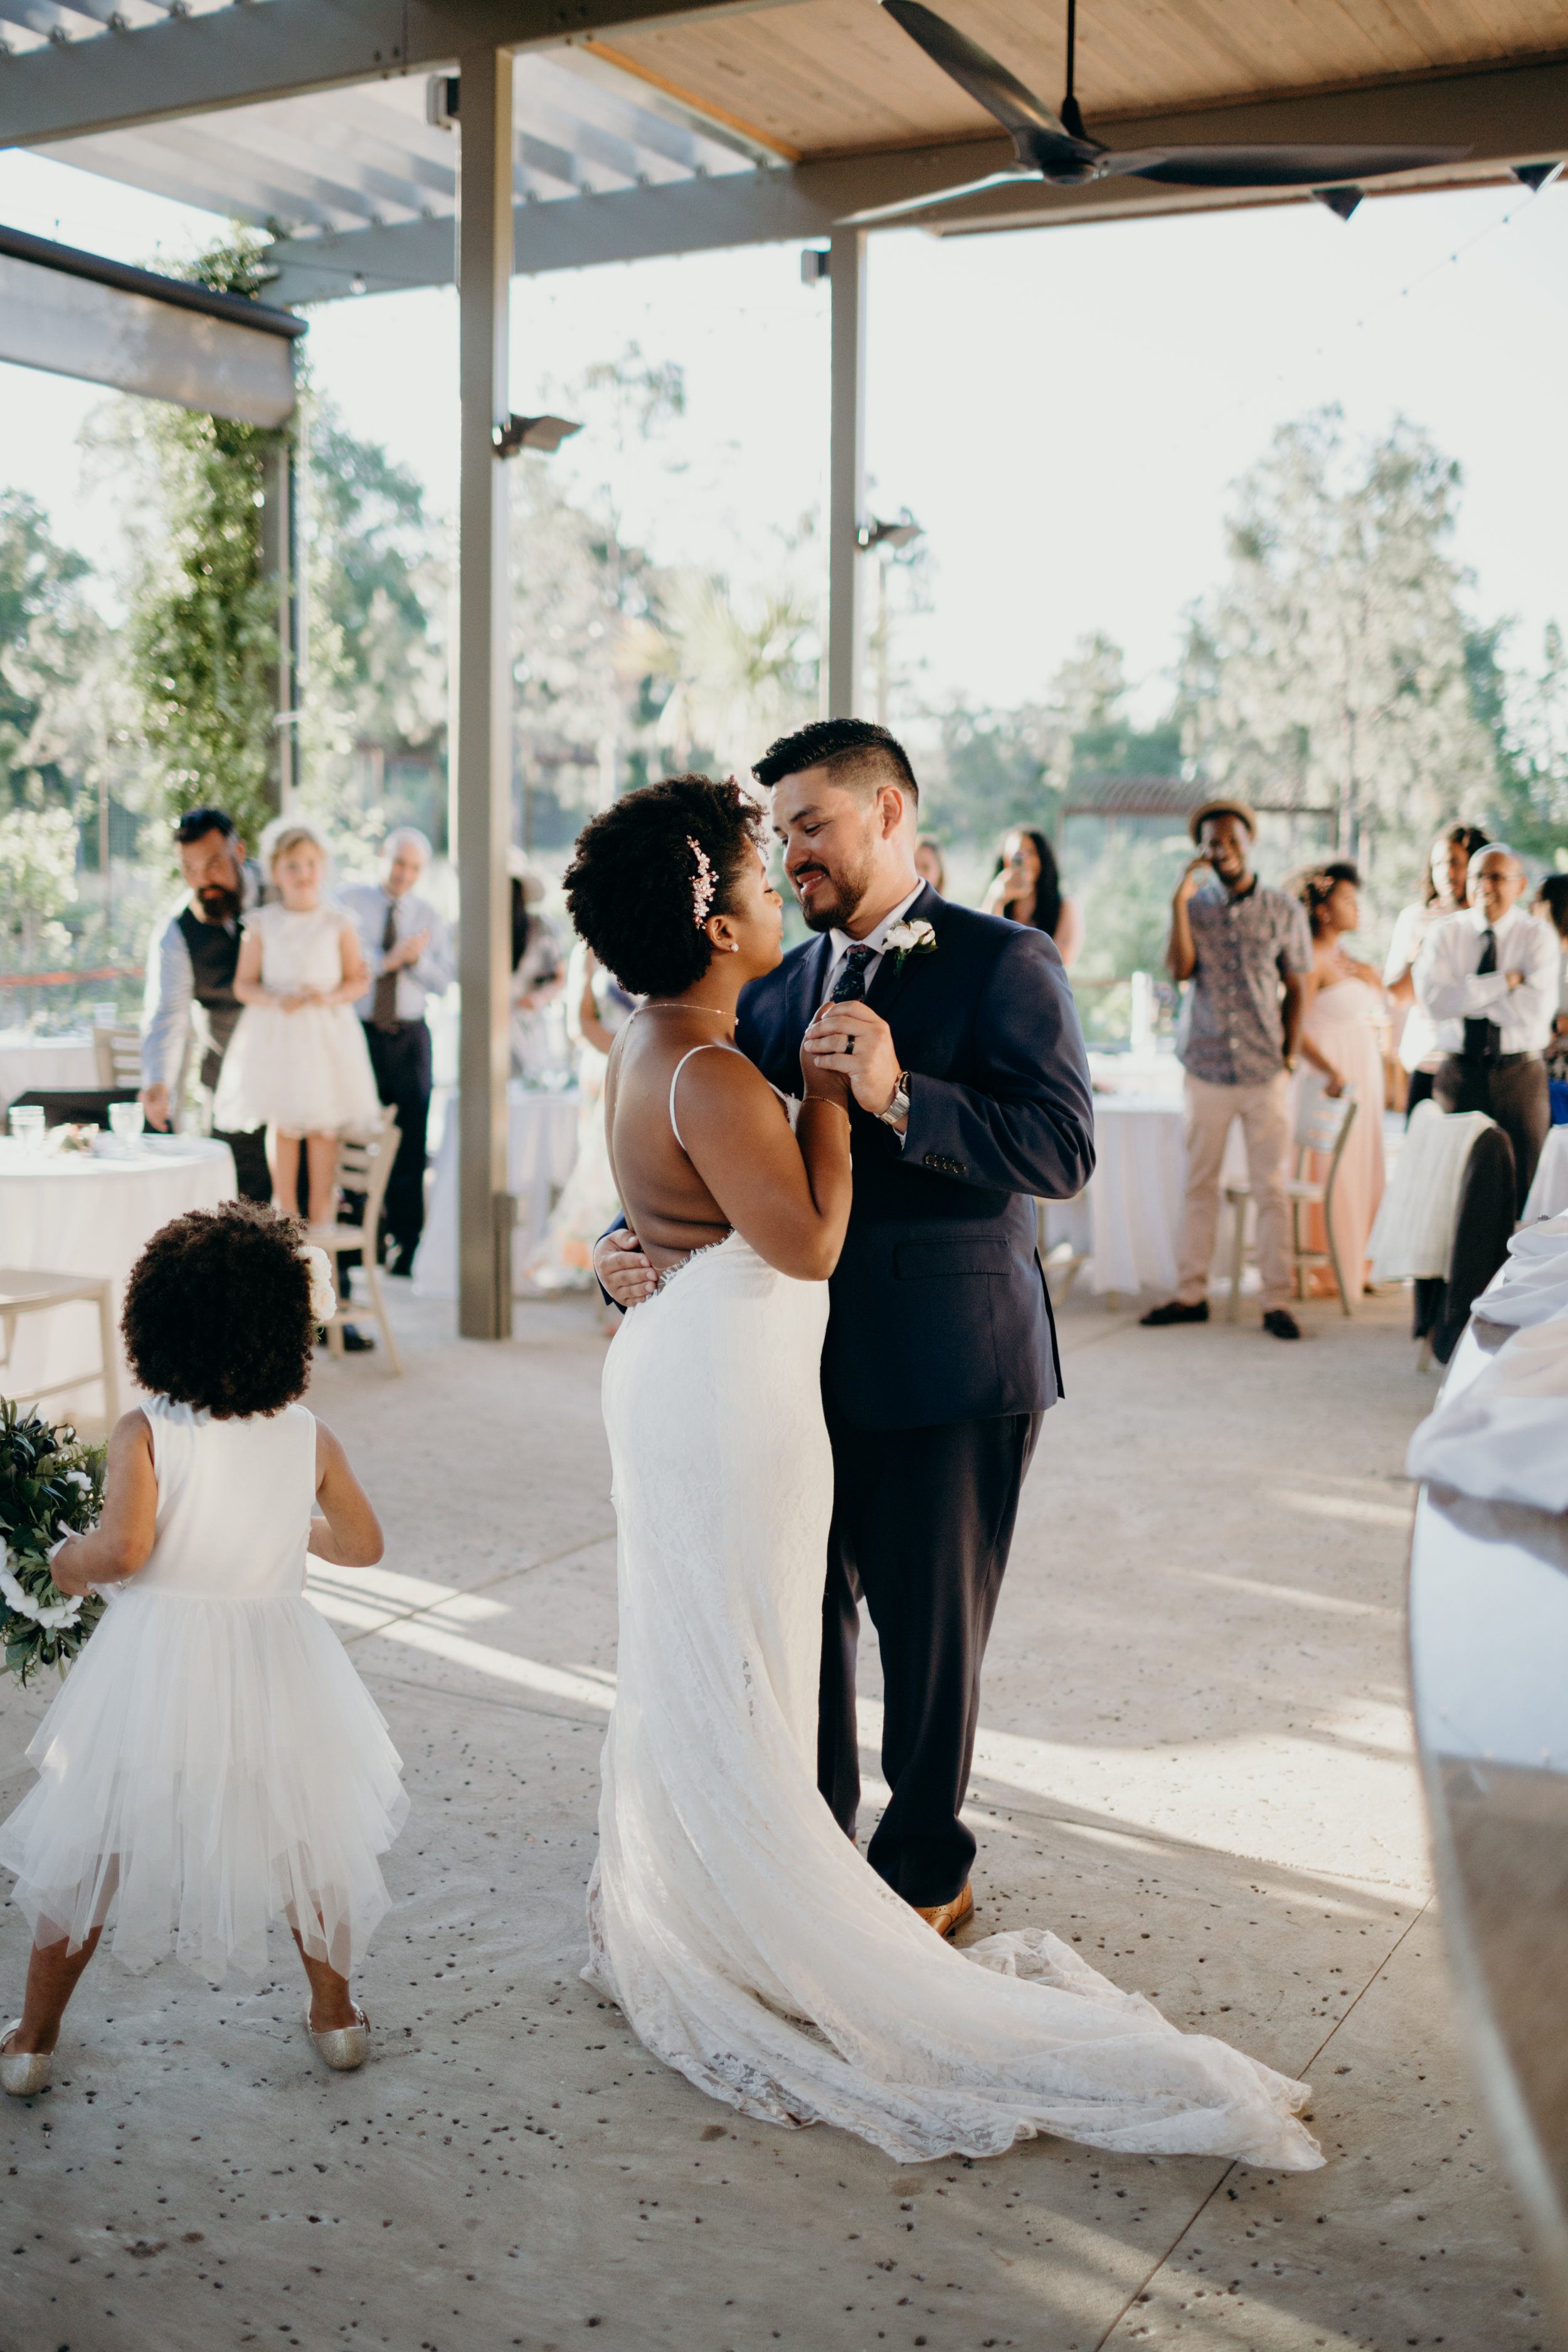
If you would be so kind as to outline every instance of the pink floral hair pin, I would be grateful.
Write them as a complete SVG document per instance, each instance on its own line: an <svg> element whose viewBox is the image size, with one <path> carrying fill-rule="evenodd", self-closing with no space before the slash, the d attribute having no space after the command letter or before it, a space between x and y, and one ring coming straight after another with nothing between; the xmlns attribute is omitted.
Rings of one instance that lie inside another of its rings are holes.
<svg viewBox="0 0 1568 2352"><path fill-rule="evenodd" d="M688 844L696 860L696 871L692 885L692 891L695 924L700 929L706 919L716 888L716 878L712 864L698 841L694 837L687 836Z"/></svg>

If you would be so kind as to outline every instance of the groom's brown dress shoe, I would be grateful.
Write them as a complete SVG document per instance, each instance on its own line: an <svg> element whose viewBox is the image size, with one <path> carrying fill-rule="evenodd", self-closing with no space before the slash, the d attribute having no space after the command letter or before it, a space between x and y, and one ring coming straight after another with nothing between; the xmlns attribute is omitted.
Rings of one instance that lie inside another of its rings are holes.
<svg viewBox="0 0 1568 2352"><path fill-rule="evenodd" d="M967 1883L958 1895L950 1902L935 1906L911 1906L942 1937L951 1939L973 1916L974 1906L972 1888Z"/></svg>

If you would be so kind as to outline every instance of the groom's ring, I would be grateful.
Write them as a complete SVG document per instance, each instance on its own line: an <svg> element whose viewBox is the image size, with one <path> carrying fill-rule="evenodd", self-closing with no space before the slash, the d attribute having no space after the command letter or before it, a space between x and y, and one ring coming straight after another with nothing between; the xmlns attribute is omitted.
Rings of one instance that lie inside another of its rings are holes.
<svg viewBox="0 0 1568 2352"><path fill-rule="evenodd" d="M847 1038L846 1050L847 1054L853 1055L855 1048L855 1038L851 1035Z"/></svg>

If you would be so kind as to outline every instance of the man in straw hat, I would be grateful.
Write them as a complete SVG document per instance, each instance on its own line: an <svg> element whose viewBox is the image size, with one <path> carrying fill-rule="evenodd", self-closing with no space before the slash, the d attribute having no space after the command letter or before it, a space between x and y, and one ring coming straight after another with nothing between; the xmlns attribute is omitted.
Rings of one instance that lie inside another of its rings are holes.
<svg viewBox="0 0 1568 2352"><path fill-rule="evenodd" d="M1189 828L1199 853L1185 869L1174 895L1166 963L1177 982L1190 982L1179 1028L1178 1053L1184 1068L1186 1176L1176 1297L1141 1318L1146 1327L1206 1321L1208 1276L1215 1244L1222 1164L1232 1120L1240 1118L1247 1146L1266 1331L1284 1340L1300 1337L1289 1307L1292 1269L1284 1161L1289 1135L1287 1097L1303 1013L1302 979L1313 966L1305 909L1294 899L1259 883L1250 866L1257 818L1245 802L1219 796L1194 811Z"/></svg>

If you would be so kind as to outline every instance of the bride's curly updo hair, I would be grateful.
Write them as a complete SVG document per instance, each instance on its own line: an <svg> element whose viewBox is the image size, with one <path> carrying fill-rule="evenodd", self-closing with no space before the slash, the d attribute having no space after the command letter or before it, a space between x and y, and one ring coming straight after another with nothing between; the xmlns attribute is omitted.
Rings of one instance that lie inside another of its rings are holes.
<svg viewBox="0 0 1568 2352"><path fill-rule="evenodd" d="M303 1225L265 1206L237 1199L215 1210L193 1210L154 1234L129 1276L121 1328L131 1366L141 1387L223 1419L273 1414L302 1394L310 1380L316 1326L311 1311L310 1270L300 1254L305 1237Z"/></svg>
<svg viewBox="0 0 1568 2352"><path fill-rule="evenodd" d="M701 979L714 952L702 926L710 915L731 911L734 887L757 840L762 813L732 778L722 782L686 773L627 793L584 826L563 879L568 908L578 934L626 992L643 995L677 995Z"/></svg>

